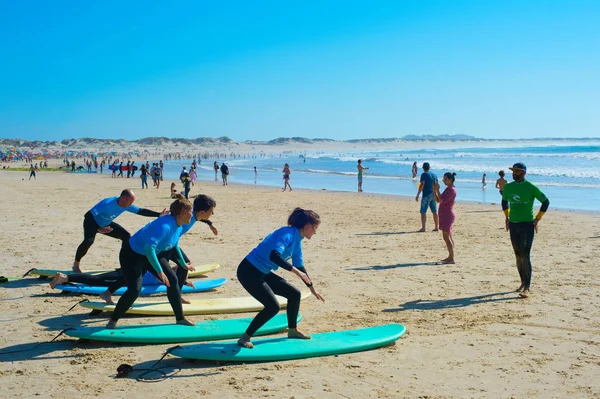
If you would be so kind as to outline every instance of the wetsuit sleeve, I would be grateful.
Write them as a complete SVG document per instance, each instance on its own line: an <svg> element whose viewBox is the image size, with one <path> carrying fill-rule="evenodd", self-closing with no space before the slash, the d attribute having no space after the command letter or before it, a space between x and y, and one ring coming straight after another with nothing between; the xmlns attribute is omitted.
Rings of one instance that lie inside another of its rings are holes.
<svg viewBox="0 0 600 399"><path fill-rule="evenodd" d="M548 208L550 203L548 199L546 198L545 202L544 200L543 202L540 209L540 212L546 212Z"/></svg>
<svg viewBox="0 0 600 399"><path fill-rule="evenodd" d="M292 270L293 266L282 257L281 253L276 250L272 250L270 254L269 260L278 266L288 271Z"/></svg>
<svg viewBox="0 0 600 399"><path fill-rule="evenodd" d="M178 262L180 266L185 267L187 264L182 252L178 245L175 245L174 249L175 249L177 256L177 262Z"/></svg>
<svg viewBox="0 0 600 399"><path fill-rule="evenodd" d="M156 248L151 245L147 244L144 248L144 253L152 266L157 273L158 274L163 273L162 268L156 254Z"/></svg>
<svg viewBox="0 0 600 399"><path fill-rule="evenodd" d="M209 220L200 220L201 222L207 224L208 226L212 226L212 222Z"/></svg>
<svg viewBox="0 0 600 399"><path fill-rule="evenodd" d="M158 212L143 208L139 208L135 207L138 209L137 212L131 211L129 212L135 213L142 216L149 217L158 217L160 216L160 212ZM130 209L128 208L127 208L128 210Z"/></svg>
<svg viewBox="0 0 600 399"><path fill-rule="evenodd" d="M504 213L507 218L509 217L509 205L508 200L503 199L501 202L502 208L502 209Z"/></svg>
<svg viewBox="0 0 600 399"><path fill-rule="evenodd" d="M310 284L304 284L308 287L311 287L313 285L312 280L308 274L304 266L300 266L295 268L299 269L298 270L302 272L308 276L310 281L311 281Z"/></svg>

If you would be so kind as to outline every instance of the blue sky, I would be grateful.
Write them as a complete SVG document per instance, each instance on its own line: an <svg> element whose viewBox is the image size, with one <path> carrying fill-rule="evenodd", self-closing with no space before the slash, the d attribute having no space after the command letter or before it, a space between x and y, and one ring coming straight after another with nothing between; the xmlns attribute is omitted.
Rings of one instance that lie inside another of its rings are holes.
<svg viewBox="0 0 600 399"><path fill-rule="evenodd" d="M600 1L458 1L325 1L239 1L219 2L191 1L0 1L0 137L34 140L58 140L81 137L138 138L153 136L184 137L230 137L235 140L267 140L279 137L335 138L339 140L374 137L399 137L409 134L465 134L483 138L600 137L600 29Z"/></svg>

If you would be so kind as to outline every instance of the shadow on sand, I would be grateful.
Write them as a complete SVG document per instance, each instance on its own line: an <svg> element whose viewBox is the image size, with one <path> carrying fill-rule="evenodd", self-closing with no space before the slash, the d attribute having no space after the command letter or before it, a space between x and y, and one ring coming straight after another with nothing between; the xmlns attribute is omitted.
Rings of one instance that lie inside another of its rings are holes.
<svg viewBox="0 0 600 399"><path fill-rule="evenodd" d="M356 233L355 236L369 236L388 235L400 235L407 234L420 233L420 231L416 230L416 231L396 232L382 232L362 233Z"/></svg>
<svg viewBox="0 0 600 399"><path fill-rule="evenodd" d="M390 265L384 265L368 266L362 267L348 268L345 270L359 270L363 271L372 270L386 270L390 269L410 267L423 266L440 266L445 265L441 262L420 262L416 263L409 263Z"/></svg>
<svg viewBox="0 0 600 399"><path fill-rule="evenodd" d="M410 310L431 310L442 309L459 308L484 303L504 301L515 300L521 299L514 291L507 291L505 292L501 292L477 296L444 300L419 300L407 302L398 308L388 309L384 309L383 312L398 312ZM503 295L508 295L511 294L510 298Z"/></svg>

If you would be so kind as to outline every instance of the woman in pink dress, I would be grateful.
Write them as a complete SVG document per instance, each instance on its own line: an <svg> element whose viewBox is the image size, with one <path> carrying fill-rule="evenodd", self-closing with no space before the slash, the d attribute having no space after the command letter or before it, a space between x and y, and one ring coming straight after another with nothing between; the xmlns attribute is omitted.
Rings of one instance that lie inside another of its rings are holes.
<svg viewBox="0 0 600 399"><path fill-rule="evenodd" d="M456 196L456 190L454 184L456 173L446 172L443 177L443 183L447 186L441 195L439 191L439 184L434 184L434 192L436 201L440 203L438 212L439 218L439 227L443 234L443 238L446 244L449 254L447 258L442 260L442 263L447 264L454 264L454 242L452 236L452 228L455 218L453 208Z"/></svg>
<svg viewBox="0 0 600 399"><path fill-rule="evenodd" d="M197 176L196 169L195 167L192 167L189 174L190 176L192 187L193 185L194 187Z"/></svg>

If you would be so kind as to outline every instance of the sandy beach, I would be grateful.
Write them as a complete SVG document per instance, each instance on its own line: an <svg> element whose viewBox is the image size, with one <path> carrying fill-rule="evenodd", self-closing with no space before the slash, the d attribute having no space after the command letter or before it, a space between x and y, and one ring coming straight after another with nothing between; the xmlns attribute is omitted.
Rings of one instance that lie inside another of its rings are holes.
<svg viewBox="0 0 600 399"><path fill-rule="evenodd" d="M419 206L413 198L355 193L302 190L285 193L276 188L200 182L191 192L208 194L218 202L213 221L220 233L217 238L202 224L181 239L181 246L195 264L218 263L222 266L210 278L225 277L230 281L214 292L196 294L192 297L227 297L248 295L234 277L238 263L269 233L284 224L291 210L298 205L318 212L323 220L316 237L303 243L305 264L326 303L309 298L300 305L304 319L298 327L309 334L393 323L405 324L408 333L394 345L372 351L329 357L261 364L217 364L209 362L191 362L168 356L160 364L168 373L180 369L173 377L158 383L140 383L133 377L114 379L117 367L123 363L146 369L159 360L169 345L123 345L78 341L62 336L54 343L34 347L37 343L48 342L64 328L82 325L104 326L108 315L91 317L82 306L66 311L84 297L64 295L50 289L47 282L32 278L0 284L0 329L0 371L3 387L0 397L108 397L307 398L600 398L600 283L597 270L600 253L600 214L550 210L540 224L532 255L533 270L532 297L522 300L514 292L519 283L512 249L500 205L457 203L454 230L457 264L444 266L438 261L448 255L440 233L420 233ZM4 217L0 221L4 259L0 274L18 278L30 268L67 269L72 265L75 250L81 241L83 215L101 199L118 194L123 188L134 188L139 206L159 211L170 205L168 180L159 189L139 190L139 179L111 179L110 174L98 175L40 172L36 181L27 181L28 173L0 171L1 200ZM100 235L81 264L83 269L118 268L119 241ZM150 219L125 213L116 220L133 234ZM119 324L173 323L170 317L125 317ZM193 321L254 315L189 316ZM300 288L304 286L294 275L285 276ZM19 353L2 353L33 348Z"/></svg>

